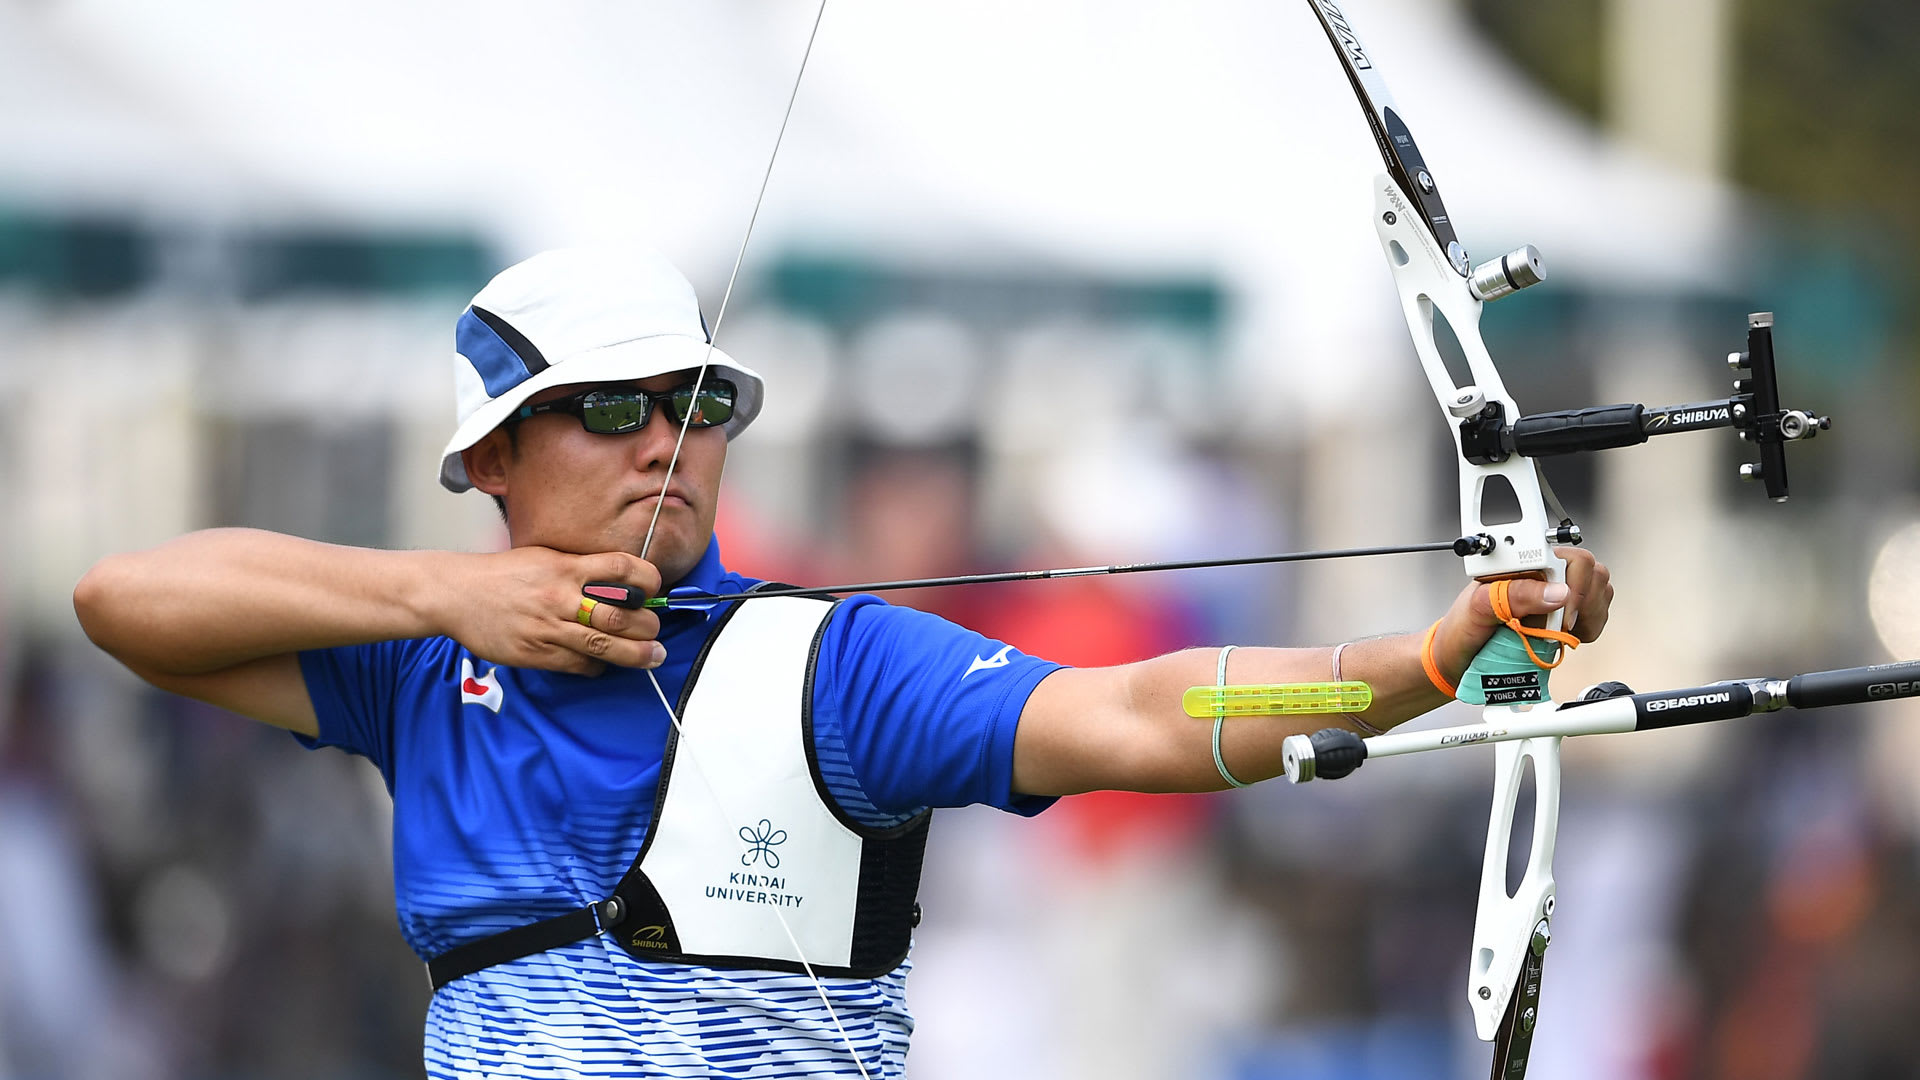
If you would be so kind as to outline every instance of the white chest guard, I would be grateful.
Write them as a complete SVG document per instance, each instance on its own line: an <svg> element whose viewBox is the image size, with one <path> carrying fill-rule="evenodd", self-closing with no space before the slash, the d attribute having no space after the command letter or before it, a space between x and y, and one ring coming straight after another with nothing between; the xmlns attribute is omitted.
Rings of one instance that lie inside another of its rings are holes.
<svg viewBox="0 0 1920 1080"><path fill-rule="evenodd" d="M428 967L435 987L479 969L604 932L638 959L792 971L803 970L801 957L821 976L876 977L904 961L919 914L915 899L930 813L925 811L894 829L870 829L847 818L829 796L815 759L811 714L812 686L818 646L835 601L781 597L731 603L693 666L679 702L680 729L666 744L651 828L637 857L611 897L597 904L470 943L433 960Z"/></svg>
<svg viewBox="0 0 1920 1080"><path fill-rule="evenodd" d="M736 603L691 673L681 703L682 735L668 747L652 829L621 894L629 884L651 885L667 920L654 919L640 889L615 936L637 957L664 955L707 964L796 967L801 963L785 930L791 929L807 962L818 971L878 974L904 960L928 814L889 831L863 828L845 818L827 793L816 764L810 712L814 658L833 602L785 597ZM897 880L907 858L911 878ZM764 909L777 906L786 924Z"/></svg>

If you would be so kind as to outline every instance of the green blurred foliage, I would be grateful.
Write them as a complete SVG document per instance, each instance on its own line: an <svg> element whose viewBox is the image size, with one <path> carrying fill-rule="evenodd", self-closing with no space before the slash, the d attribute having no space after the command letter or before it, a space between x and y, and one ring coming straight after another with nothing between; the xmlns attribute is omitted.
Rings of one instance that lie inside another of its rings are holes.
<svg viewBox="0 0 1920 1080"><path fill-rule="evenodd" d="M1734 176L1755 189L1807 206L1852 215L1858 212L1897 225L1909 237L1920 231L1920 110L1920 7L1911 0L1737 0L1734 74L1737 96L1733 158Z"/></svg>
<svg viewBox="0 0 1920 1080"><path fill-rule="evenodd" d="M1599 120L1603 109L1603 53L1602 32L1605 0L1467 0L1466 7L1474 22L1544 86L1584 115Z"/></svg>
<svg viewBox="0 0 1920 1080"><path fill-rule="evenodd" d="M1883 272L1891 261L1902 268L1892 286L1911 311L1920 297L1907 253L1920 238L1920 31L1920 4L1912 0L1728 0L1735 26L1729 66L1734 85L1730 171L1735 183L1766 196L1798 220L1793 231L1814 230ZM1520 65L1579 112L1604 123L1606 0L1466 0L1471 17Z"/></svg>

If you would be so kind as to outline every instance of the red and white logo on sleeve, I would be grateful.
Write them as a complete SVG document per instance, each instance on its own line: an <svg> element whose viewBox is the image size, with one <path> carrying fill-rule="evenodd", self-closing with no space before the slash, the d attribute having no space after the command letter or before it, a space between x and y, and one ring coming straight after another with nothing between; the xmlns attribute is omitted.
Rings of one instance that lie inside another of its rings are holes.
<svg viewBox="0 0 1920 1080"><path fill-rule="evenodd" d="M498 714L503 704L503 691L499 684L497 667L491 669L483 676L476 676L473 660L463 656L461 664L461 704L479 704Z"/></svg>

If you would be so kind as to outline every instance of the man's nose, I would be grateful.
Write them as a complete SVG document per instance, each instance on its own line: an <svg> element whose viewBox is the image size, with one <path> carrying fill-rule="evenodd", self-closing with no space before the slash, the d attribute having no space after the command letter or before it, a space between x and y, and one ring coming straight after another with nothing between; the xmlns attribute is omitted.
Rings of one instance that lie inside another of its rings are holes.
<svg viewBox="0 0 1920 1080"><path fill-rule="evenodd" d="M670 459L681 434L681 425L674 421L665 401L654 402L643 426L631 435L635 466L646 472L656 465L664 466Z"/></svg>

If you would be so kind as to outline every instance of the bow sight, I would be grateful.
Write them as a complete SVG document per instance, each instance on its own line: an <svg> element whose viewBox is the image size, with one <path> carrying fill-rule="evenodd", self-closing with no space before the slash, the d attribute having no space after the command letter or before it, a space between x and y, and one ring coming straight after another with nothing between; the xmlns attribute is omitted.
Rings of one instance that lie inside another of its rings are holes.
<svg viewBox="0 0 1920 1080"><path fill-rule="evenodd" d="M1799 409L1781 408L1773 344L1774 313L1764 312L1749 315L1747 350L1728 354L1727 361L1735 374L1733 393L1724 399L1655 407L1629 403L1526 415L1509 421L1502 403L1488 400L1476 387L1462 388L1448 405L1448 412L1459 419L1461 454L1475 465L1495 464L1513 455L1538 458L1642 444L1654 436L1729 427L1758 448L1760 461L1740 466L1742 480L1763 480L1770 500L1783 501L1789 496L1785 444L1811 438L1830 427L1830 418ZM1471 285L1477 298L1496 299L1543 280L1538 253L1531 245L1489 265L1496 268L1520 255L1526 259L1527 275L1498 274L1502 292L1479 286L1486 266L1476 271Z"/></svg>

